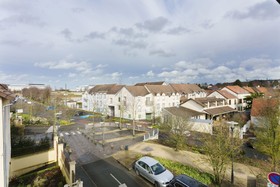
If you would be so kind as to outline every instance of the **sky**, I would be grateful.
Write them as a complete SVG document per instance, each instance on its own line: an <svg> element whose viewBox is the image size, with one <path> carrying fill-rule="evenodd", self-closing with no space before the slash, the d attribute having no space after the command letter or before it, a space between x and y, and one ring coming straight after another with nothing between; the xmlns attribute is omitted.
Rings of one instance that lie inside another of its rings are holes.
<svg viewBox="0 0 280 187"><path fill-rule="evenodd" d="M258 79L280 79L280 5L274 0L120 0L0 0L0 83L11 84L45 84L57 89L66 87L72 89L80 86L113 83L130 85L141 82L164 81L168 83L204 83L213 84L221 82L232 82L238 79L242 81Z"/></svg>

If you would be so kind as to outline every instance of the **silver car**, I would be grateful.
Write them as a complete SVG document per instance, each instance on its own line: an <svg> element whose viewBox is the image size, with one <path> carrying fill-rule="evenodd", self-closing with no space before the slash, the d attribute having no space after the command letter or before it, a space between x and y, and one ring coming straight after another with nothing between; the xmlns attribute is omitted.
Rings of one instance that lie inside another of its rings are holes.
<svg viewBox="0 0 280 187"><path fill-rule="evenodd" d="M174 177L172 173L168 170L156 160L150 157L146 156L144 156L135 162L134 168L137 175L141 175L152 183L157 187L166 187L173 178Z"/></svg>

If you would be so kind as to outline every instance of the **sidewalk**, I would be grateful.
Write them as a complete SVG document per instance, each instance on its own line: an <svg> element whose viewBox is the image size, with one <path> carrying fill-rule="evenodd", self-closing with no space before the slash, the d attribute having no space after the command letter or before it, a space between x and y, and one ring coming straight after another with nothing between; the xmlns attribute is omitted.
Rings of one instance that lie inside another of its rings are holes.
<svg viewBox="0 0 280 187"><path fill-rule="evenodd" d="M151 143L145 142L141 142L129 147L129 151L120 151L112 156L122 164L128 169L132 169L132 164L136 157L140 154L150 154L151 156L155 156L164 158L182 163L199 169L205 172L212 173L211 166L203 159L204 155L199 154L187 151L176 151L169 147L158 144ZM255 180L257 175L262 172L258 168L237 163L234 163L234 168L235 186L246 187L248 184L248 180L253 181ZM231 172L231 167L229 167L226 172L226 177L229 181Z"/></svg>

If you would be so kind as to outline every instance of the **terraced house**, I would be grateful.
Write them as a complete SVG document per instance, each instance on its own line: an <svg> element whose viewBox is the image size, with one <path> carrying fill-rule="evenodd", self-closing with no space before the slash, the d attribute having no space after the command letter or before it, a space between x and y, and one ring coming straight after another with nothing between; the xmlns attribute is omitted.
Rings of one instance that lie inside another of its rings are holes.
<svg viewBox="0 0 280 187"><path fill-rule="evenodd" d="M205 96L206 92L198 86L193 84L167 84L163 82L156 82L154 83L138 83L132 86L119 85L115 84L97 85L87 92L84 93L82 101L83 109L89 111L100 112L106 115L117 117L121 117L129 119L134 119L139 120L150 119L161 116L162 110L167 107L175 107L179 106L181 101L190 97L198 97Z"/></svg>

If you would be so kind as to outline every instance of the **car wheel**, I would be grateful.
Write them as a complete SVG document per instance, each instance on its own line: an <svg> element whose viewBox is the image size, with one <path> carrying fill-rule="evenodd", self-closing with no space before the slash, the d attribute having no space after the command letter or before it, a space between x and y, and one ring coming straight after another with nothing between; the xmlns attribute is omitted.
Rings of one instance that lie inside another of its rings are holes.
<svg viewBox="0 0 280 187"><path fill-rule="evenodd" d="M157 182L155 182L154 186L156 187L160 187L159 183Z"/></svg>
<svg viewBox="0 0 280 187"><path fill-rule="evenodd" d="M135 171L138 176L139 174L139 172L136 168Z"/></svg>

